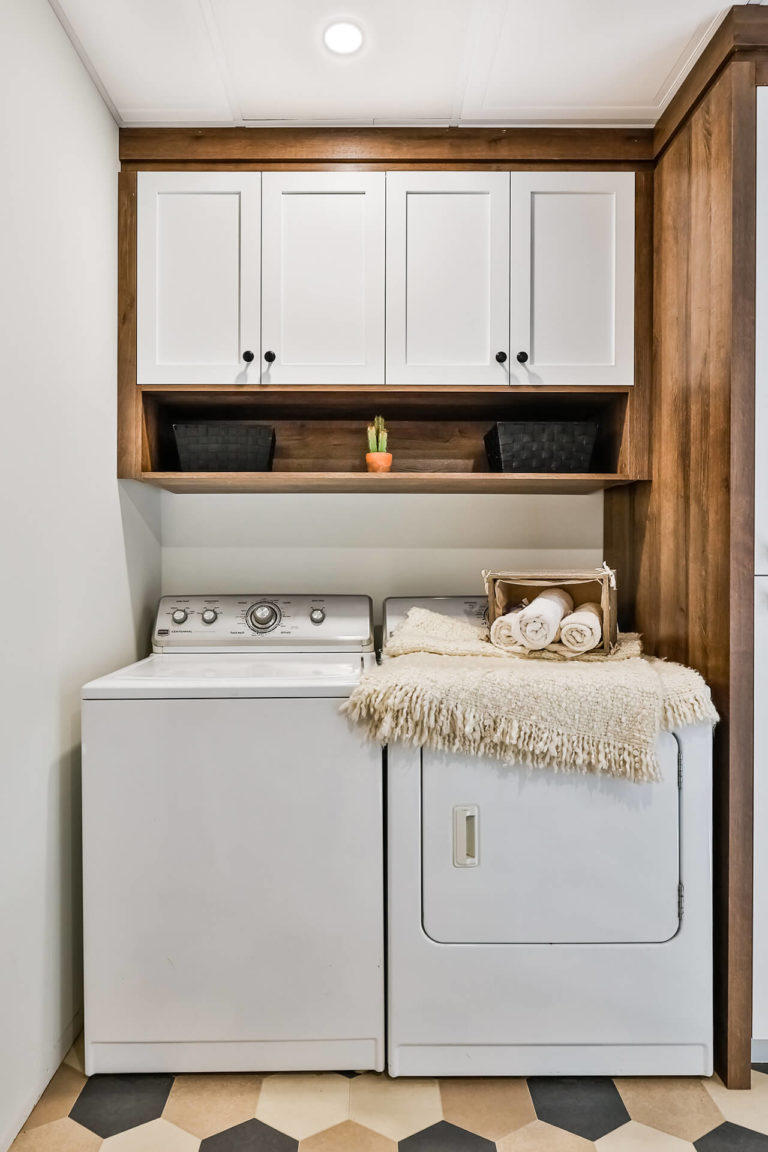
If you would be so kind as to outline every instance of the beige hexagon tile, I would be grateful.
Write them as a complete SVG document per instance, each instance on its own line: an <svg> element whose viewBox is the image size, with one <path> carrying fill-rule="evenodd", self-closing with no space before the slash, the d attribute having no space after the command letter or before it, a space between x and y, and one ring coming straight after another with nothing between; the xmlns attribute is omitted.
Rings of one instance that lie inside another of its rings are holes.
<svg viewBox="0 0 768 1152"><path fill-rule="evenodd" d="M693 1152L694 1144L635 1121L631 1121L596 1141L594 1146L601 1152Z"/></svg>
<svg viewBox="0 0 768 1152"><path fill-rule="evenodd" d="M84 1064L84 1034L81 1032L64 1058L63 1063L73 1068L83 1074L85 1073Z"/></svg>
<svg viewBox="0 0 768 1152"><path fill-rule="evenodd" d="M350 1079L335 1073L319 1073L315 1074L277 1074L263 1078L255 1117L264 1123L288 1135L300 1140L346 1121L349 1117L349 1099Z"/></svg>
<svg viewBox="0 0 768 1152"><path fill-rule="evenodd" d="M104 1140L101 1146L102 1152L198 1152L201 1140L161 1118L132 1128Z"/></svg>
<svg viewBox="0 0 768 1152"><path fill-rule="evenodd" d="M753 1070L751 1074L751 1087L749 1091L739 1090L727 1090L718 1076L703 1081L704 1086L726 1120L761 1133L768 1135L768 1076Z"/></svg>
<svg viewBox="0 0 768 1152"><path fill-rule="evenodd" d="M497 1142L497 1152L585 1152L596 1147L593 1142L548 1124L537 1119Z"/></svg>
<svg viewBox="0 0 768 1152"><path fill-rule="evenodd" d="M102 1147L101 1138L67 1117L22 1132L11 1146L10 1152L95 1152Z"/></svg>
<svg viewBox="0 0 768 1152"><path fill-rule="evenodd" d="M86 1076L67 1064L62 1064L54 1076L24 1125L24 1131L67 1117L86 1082Z"/></svg>
<svg viewBox="0 0 768 1152"><path fill-rule="evenodd" d="M536 1115L526 1081L521 1078L453 1078L439 1080L444 1120L492 1141L498 1140L535 1120Z"/></svg>
<svg viewBox="0 0 768 1152"><path fill-rule="evenodd" d="M721 1124L724 1118L700 1080L696 1078L660 1077L622 1078L614 1080L631 1118L643 1125L662 1131L691 1143Z"/></svg>
<svg viewBox="0 0 768 1152"><path fill-rule="evenodd" d="M396 1142L353 1121L347 1121L303 1140L299 1143L299 1152L396 1152L397 1146Z"/></svg>
<svg viewBox="0 0 768 1152"><path fill-rule="evenodd" d="M440 1121L443 1117L440 1093L437 1079L399 1078L391 1079L383 1074L367 1073L350 1080L350 1119L395 1141L399 1141Z"/></svg>
<svg viewBox="0 0 768 1152"><path fill-rule="evenodd" d="M261 1076L250 1074L181 1074L176 1077L163 1112L163 1118L197 1137L202 1139L252 1119L256 1112L262 1080Z"/></svg>

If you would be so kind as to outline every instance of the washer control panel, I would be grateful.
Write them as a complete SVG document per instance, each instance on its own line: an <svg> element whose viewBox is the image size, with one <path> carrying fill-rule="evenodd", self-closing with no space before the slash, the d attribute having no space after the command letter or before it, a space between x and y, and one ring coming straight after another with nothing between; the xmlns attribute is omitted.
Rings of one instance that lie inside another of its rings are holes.
<svg viewBox="0 0 768 1152"><path fill-rule="evenodd" d="M360 596L253 593L240 595L165 596L160 600L153 635L153 652L299 651L318 650L334 652L373 651L372 603L368 596Z"/></svg>

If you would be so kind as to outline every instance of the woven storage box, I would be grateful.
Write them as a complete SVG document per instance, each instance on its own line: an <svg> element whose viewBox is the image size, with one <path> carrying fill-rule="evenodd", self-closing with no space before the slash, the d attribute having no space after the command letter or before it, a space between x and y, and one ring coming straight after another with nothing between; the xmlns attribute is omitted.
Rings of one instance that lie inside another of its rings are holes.
<svg viewBox="0 0 768 1152"><path fill-rule="evenodd" d="M493 472L550 473L585 473L589 470L598 428L596 421L505 421L496 423L484 437L489 467Z"/></svg>
<svg viewBox="0 0 768 1152"><path fill-rule="evenodd" d="M236 420L211 420L205 421L178 423L173 425L178 451L181 470L193 472L271 472L275 445L274 427L252 421Z"/></svg>
<svg viewBox="0 0 768 1152"><path fill-rule="evenodd" d="M589 601L600 604L602 611L602 649L608 653L615 647L618 634L617 611L617 594L615 572L605 565L601 569L551 572L487 571L483 572L489 601L489 624L518 605L525 599L531 601L545 588L557 587L565 589L573 598L575 608Z"/></svg>

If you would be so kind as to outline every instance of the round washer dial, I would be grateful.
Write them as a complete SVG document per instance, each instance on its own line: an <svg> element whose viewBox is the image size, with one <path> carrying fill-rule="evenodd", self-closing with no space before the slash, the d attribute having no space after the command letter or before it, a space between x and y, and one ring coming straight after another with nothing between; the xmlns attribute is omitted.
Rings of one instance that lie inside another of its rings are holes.
<svg viewBox="0 0 768 1152"><path fill-rule="evenodd" d="M266 601L261 601L251 607L246 613L246 622L251 629L258 633L264 633L272 631L281 621L281 612L276 604Z"/></svg>

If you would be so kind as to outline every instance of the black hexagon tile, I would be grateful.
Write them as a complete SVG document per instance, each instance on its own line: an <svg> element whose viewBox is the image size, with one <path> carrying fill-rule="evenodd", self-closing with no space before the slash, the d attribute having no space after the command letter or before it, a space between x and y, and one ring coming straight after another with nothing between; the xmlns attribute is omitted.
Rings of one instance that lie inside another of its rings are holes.
<svg viewBox="0 0 768 1152"><path fill-rule="evenodd" d="M592 1141L596 1141L629 1121L630 1116L613 1081L607 1077L529 1077L527 1082L538 1119Z"/></svg>
<svg viewBox="0 0 768 1152"><path fill-rule="evenodd" d="M251 1119L202 1140L199 1152L295 1152L298 1148L298 1140L280 1132L256 1119Z"/></svg>
<svg viewBox="0 0 768 1152"><path fill-rule="evenodd" d="M496 1147L495 1143L442 1120L423 1130L400 1141L398 1146L399 1152L495 1152Z"/></svg>
<svg viewBox="0 0 768 1152"><path fill-rule="evenodd" d="M694 1148L701 1152L768 1152L768 1136L729 1122L725 1122L694 1142Z"/></svg>
<svg viewBox="0 0 768 1152"><path fill-rule="evenodd" d="M69 1114L72 1119L103 1138L107 1138L160 1117L174 1081L174 1076L169 1074L105 1074L90 1076Z"/></svg>

